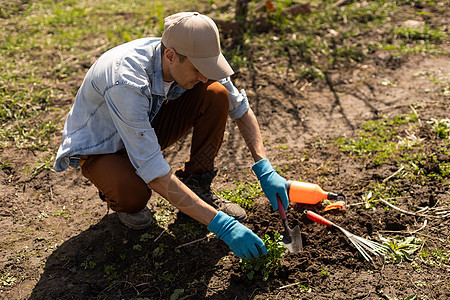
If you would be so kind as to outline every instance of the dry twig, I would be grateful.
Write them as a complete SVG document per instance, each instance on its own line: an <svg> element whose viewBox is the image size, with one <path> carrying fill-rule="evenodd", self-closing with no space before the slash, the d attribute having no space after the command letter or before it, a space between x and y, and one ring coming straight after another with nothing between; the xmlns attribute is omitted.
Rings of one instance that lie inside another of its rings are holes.
<svg viewBox="0 0 450 300"><path fill-rule="evenodd" d="M386 182L387 181L401 172L404 168L404 166L403 166L400 168L392 174L383 180L383 182Z"/></svg>
<svg viewBox="0 0 450 300"><path fill-rule="evenodd" d="M429 215L413 212L407 211L396 206L383 199L379 198L379 199L373 201L379 201L387 205L392 208L397 210L403 213L416 216L423 217L441 218L443 218L446 216L441 216Z"/></svg>
<svg viewBox="0 0 450 300"><path fill-rule="evenodd" d="M213 234L214 233L209 233L204 237L184 244L183 244L176 247L175 250L186 246L191 245L195 243L199 242L208 238L212 236Z"/></svg>
<svg viewBox="0 0 450 300"><path fill-rule="evenodd" d="M298 283L294 283L279 287L276 289L279 290L284 289L289 287L296 286L300 284L300 282L296 282Z"/></svg>
<svg viewBox="0 0 450 300"><path fill-rule="evenodd" d="M155 238L154 242L156 242L163 234L163 233L167 231L167 228L165 229Z"/></svg>

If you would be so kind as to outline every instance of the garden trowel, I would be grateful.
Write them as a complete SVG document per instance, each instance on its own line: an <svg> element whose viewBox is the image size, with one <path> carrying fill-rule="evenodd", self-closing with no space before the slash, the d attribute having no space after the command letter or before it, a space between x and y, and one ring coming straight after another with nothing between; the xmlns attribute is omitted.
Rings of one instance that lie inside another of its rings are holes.
<svg viewBox="0 0 450 300"><path fill-rule="evenodd" d="M292 230L288 224L286 214L280 198L277 194L278 206L278 211L283 222L284 227L285 231L282 233L283 237L282 242L291 253L299 253L303 249L301 234L299 226L297 224Z"/></svg>

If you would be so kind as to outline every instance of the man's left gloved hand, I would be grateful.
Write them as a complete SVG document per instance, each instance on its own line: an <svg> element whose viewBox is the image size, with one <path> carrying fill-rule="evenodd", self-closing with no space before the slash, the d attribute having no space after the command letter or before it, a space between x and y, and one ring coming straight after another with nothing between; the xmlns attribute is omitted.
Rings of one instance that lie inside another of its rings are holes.
<svg viewBox="0 0 450 300"><path fill-rule="evenodd" d="M221 239L228 245L235 255L241 258L246 258L248 259L257 258L262 255L265 255L269 252L264 243L255 233L232 217L220 211L219 211L207 227L211 232L215 233L217 237Z"/></svg>
<svg viewBox="0 0 450 300"><path fill-rule="evenodd" d="M274 210L278 210L278 203L276 195L278 194L280 198L285 210L287 209L289 204L289 200L287 192L287 182L284 178L279 175L271 165L268 159L265 158L255 163L252 168L261 184L262 189L269 200Z"/></svg>

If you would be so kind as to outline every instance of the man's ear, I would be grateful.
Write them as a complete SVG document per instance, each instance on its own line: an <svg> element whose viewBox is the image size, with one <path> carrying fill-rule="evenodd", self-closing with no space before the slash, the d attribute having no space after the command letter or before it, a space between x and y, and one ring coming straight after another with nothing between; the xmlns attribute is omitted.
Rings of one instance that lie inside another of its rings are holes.
<svg viewBox="0 0 450 300"><path fill-rule="evenodd" d="M176 54L175 50L172 48L167 48L166 50L165 48L164 56L169 63L171 63L175 62Z"/></svg>

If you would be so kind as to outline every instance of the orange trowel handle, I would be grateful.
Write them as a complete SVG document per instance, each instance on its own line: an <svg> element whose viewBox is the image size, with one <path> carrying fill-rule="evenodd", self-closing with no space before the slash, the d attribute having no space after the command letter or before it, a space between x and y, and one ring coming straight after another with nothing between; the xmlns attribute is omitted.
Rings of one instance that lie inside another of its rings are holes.
<svg viewBox="0 0 450 300"><path fill-rule="evenodd" d="M332 226L336 225L327 219L311 211L305 210L305 212L304 212L309 219L320 224L330 227L334 227Z"/></svg>

